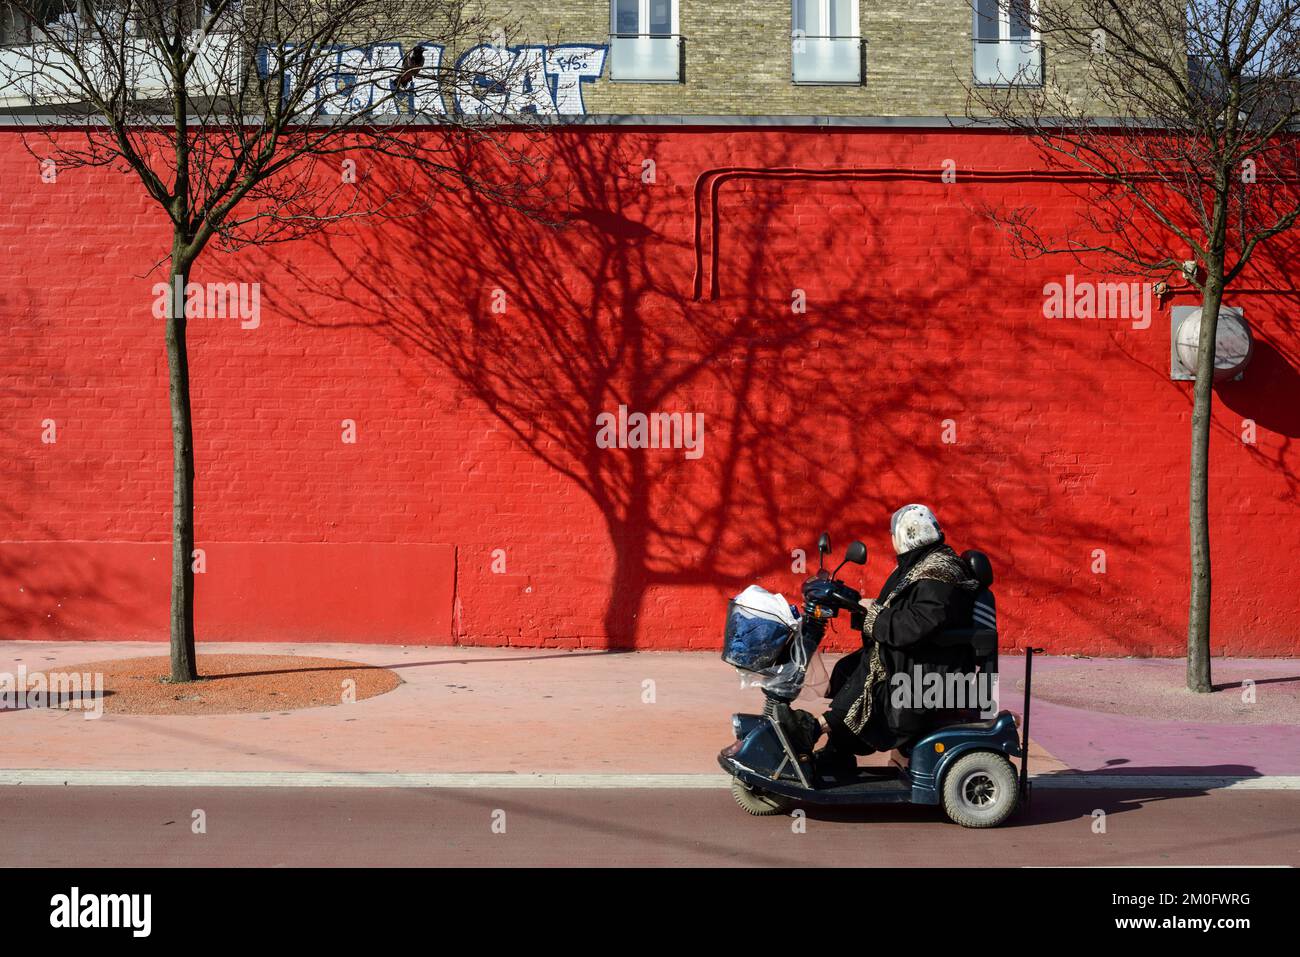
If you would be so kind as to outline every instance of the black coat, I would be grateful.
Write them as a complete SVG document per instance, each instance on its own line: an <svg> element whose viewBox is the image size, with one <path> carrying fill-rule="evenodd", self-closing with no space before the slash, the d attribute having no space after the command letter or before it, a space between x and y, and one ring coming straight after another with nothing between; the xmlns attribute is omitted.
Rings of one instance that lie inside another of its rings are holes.
<svg viewBox="0 0 1300 957"><path fill-rule="evenodd" d="M833 695L830 713L842 718L861 695L869 670L868 664L873 645L879 643L882 663L890 679L875 690L872 720L857 737L868 749L890 750L952 715L921 707L899 706L892 700L893 675L904 674L914 680L919 665L921 676L973 671L973 653L969 646L944 649L930 640L946 629L970 627L975 593L973 582L954 584L923 577L909 584L897 593L888 607L879 610L870 634L863 634L863 649L844 658L833 670L829 691ZM906 575L923 558L944 546L942 541L900 556L899 565L883 585L878 601L884 602Z"/></svg>
<svg viewBox="0 0 1300 957"><path fill-rule="evenodd" d="M919 666L921 676L974 671L973 652L969 645L953 648L940 647L929 640L946 629L970 627L975 592L969 588L923 578L910 585L894 599L890 607L881 610L872 629L872 638L880 644L882 661L892 681L894 675L904 674L913 679ZM948 715L931 709L899 707L891 699L885 710L888 727L895 732L910 734L925 730Z"/></svg>

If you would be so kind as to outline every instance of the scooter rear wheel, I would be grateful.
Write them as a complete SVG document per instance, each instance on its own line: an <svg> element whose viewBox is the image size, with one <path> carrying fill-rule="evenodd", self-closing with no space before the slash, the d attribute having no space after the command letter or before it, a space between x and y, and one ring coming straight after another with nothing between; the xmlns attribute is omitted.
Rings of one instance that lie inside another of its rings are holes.
<svg viewBox="0 0 1300 957"><path fill-rule="evenodd" d="M1018 784L1014 767L1003 755L982 751L961 756L945 774L943 785L943 807L949 818L959 825L970 828L984 828L997 826L1005 821L1015 809L1018 802Z"/></svg>
<svg viewBox="0 0 1300 957"><path fill-rule="evenodd" d="M731 793L737 804L749 814L757 816L769 816L783 813L793 806L793 802L787 798L748 786L738 778L733 777L731 783Z"/></svg>

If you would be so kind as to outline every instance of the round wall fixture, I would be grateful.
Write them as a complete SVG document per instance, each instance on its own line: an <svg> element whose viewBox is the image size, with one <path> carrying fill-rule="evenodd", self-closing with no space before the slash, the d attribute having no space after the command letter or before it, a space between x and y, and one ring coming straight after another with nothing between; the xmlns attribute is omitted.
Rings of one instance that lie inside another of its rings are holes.
<svg viewBox="0 0 1300 957"><path fill-rule="evenodd" d="M1215 363L1214 380L1220 381L1240 376L1253 355L1253 337L1240 308L1224 307L1220 310L1216 333ZM1178 364L1183 375L1175 374L1175 378L1188 379L1194 378L1197 361L1202 314L1202 308L1187 309L1185 316L1175 316L1174 353Z"/></svg>

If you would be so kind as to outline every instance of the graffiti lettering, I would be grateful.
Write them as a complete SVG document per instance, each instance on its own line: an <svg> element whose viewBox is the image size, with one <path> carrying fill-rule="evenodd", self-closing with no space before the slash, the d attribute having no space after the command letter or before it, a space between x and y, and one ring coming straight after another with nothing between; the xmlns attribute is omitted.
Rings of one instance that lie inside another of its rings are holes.
<svg viewBox="0 0 1300 957"><path fill-rule="evenodd" d="M283 96L301 96L304 111L314 115L331 116L370 112L376 115L445 115L448 109L438 81L445 50L440 44L420 42L406 55L399 43L331 49L325 57L314 56L311 75L303 76L301 47L262 48L258 53L258 66L263 76L281 70L284 77ZM603 75L607 50L604 45L523 45L509 48L484 43L465 52L455 64L457 91L453 106L458 113L471 116L500 114L579 115L587 113L581 88Z"/></svg>

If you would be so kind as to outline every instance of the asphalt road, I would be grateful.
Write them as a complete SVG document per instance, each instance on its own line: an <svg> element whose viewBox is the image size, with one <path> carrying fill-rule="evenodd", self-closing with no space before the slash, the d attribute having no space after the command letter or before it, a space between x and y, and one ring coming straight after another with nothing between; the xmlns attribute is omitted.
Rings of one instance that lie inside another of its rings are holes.
<svg viewBox="0 0 1300 957"><path fill-rule="evenodd" d="M0 840L6 864L32 866L305 866L844 865L857 866L1004 865L1300 865L1300 792L1251 790L1198 792L1038 791L1031 811L998 830L972 831L947 823L938 809L895 804L832 814L810 808L807 818L751 818L734 805L727 790L409 790L358 788L272 788L60 787L0 787ZM1094 810L1105 811L1105 833L1096 833ZM194 833L195 811L201 810L207 833Z"/></svg>

